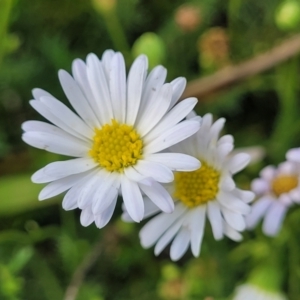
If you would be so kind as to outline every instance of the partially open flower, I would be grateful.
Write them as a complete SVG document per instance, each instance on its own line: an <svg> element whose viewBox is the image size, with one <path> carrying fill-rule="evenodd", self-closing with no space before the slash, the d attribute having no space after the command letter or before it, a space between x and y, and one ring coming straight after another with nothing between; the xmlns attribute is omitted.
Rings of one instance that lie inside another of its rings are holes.
<svg viewBox="0 0 300 300"><path fill-rule="evenodd" d="M199 39L198 43L198 47L200 55L200 65L205 69L218 69L225 66L229 64L229 46L228 35L225 29L219 27L215 27L206 31Z"/></svg>

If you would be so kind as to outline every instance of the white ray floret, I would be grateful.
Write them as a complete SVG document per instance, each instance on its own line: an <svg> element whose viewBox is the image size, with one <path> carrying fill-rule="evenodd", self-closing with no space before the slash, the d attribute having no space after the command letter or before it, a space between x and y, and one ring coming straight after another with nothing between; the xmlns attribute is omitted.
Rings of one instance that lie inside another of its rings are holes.
<svg viewBox="0 0 300 300"><path fill-rule="evenodd" d="M219 241L225 235L236 241L243 239L240 233L246 228L245 217L250 211L250 207L247 203L251 202L254 197L252 192L238 189L235 184L232 175L241 170L246 166L250 159L249 155L242 153L231 155L233 148L233 138L229 134L219 139L219 135L226 120L220 119L213 123L211 114L203 116L201 127L198 132L189 138L171 147L170 151L182 153L182 155L192 155L199 159L202 164L200 168L192 172L181 173L175 171L175 181L166 186L172 195L175 202L175 210L172 214L160 213L152 218L140 231L140 239L143 247L148 248L155 245L154 251L157 256L171 242L170 255L172 260L177 260L181 258L190 246L194 256L199 256L207 217L211 225L214 238ZM149 198L145 197L145 218L156 214L161 210ZM124 206L123 220L128 221L132 220ZM159 154L168 165L168 158L163 154ZM192 113L187 117L191 120L195 119L195 115ZM180 170L179 162L175 162L176 166Z"/></svg>
<svg viewBox="0 0 300 300"><path fill-rule="evenodd" d="M63 201L63 208L67 210L79 207L82 211L80 220L83 226L87 226L93 222L101 228L110 220L115 207L118 195L122 195L127 210L134 221L138 222L144 217L144 204L142 193L147 195L163 212L170 213L174 210L174 204L170 195L161 184L173 181L173 171L192 171L200 167L200 162L192 156L175 153L167 154L165 149L187 138L196 132L200 126L199 120L183 120L197 103L197 98L189 98L175 105L182 93L186 84L185 78L178 78L170 83L165 83L167 70L160 65L147 74L148 64L147 57L142 55L135 59L126 77L125 63L122 54L108 49L103 55L101 61L95 54L89 54L85 62L79 59L74 60L72 67L72 76L63 70L59 70L59 79L64 92L75 112L44 90L38 89L33 90L34 99L29 102L35 110L53 124L37 121L26 121L22 126L24 133L22 138L29 145L55 153L75 157L69 160L51 163L34 173L31 180L36 183L49 183L40 193L39 199L44 200L67 191Z"/></svg>

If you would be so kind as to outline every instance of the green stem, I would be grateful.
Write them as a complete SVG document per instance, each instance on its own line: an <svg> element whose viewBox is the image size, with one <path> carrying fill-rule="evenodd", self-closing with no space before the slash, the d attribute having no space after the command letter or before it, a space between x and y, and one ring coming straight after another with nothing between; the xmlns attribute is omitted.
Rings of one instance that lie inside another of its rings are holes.
<svg viewBox="0 0 300 300"><path fill-rule="evenodd" d="M130 48L127 42L126 36L121 25L117 16L115 10L113 10L109 12L106 12L103 16L108 32L111 38L115 48L123 53L127 62L131 62Z"/></svg>
<svg viewBox="0 0 300 300"><path fill-rule="evenodd" d="M13 4L13 0L1 0L0 3L0 65L1 63L5 52L6 44L6 37L8 25L9 18L10 14Z"/></svg>

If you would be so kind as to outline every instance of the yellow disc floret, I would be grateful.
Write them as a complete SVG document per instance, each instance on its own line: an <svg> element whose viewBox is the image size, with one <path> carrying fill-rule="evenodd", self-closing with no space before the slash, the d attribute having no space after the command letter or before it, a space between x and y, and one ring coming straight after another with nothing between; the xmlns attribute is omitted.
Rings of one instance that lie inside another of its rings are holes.
<svg viewBox="0 0 300 300"><path fill-rule="evenodd" d="M133 127L125 124L120 124L115 120L113 119L111 124L106 124L100 129L95 129L95 134L93 138L94 143L92 148L89 153L97 163L108 171L112 171L123 172L124 168L135 165L138 160L142 158L143 148L143 142L139 135Z"/></svg>
<svg viewBox="0 0 300 300"><path fill-rule="evenodd" d="M297 187L298 183L298 179L296 176L290 175L283 175L275 178L272 182L272 189L273 193L277 196L281 195L282 193L286 193Z"/></svg>
<svg viewBox="0 0 300 300"><path fill-rule="evenodd" d="M219 185L220 173L205 162L201 161L202 165L198 170L191 172L179 172L175 173L175 187L174 198L175 198L181 201L190 208L196 207L196 206L207 203L209 201L214 200L219 190L218 185Z"/></svg>

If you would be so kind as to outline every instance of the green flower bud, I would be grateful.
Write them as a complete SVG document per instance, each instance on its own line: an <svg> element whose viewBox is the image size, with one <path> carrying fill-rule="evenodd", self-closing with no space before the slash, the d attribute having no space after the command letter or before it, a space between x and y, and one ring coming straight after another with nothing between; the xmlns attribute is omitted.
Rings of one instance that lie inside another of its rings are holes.
<svg viewBox="0 0 300 300"><path fill-rule="evenodd" d="M280 271L276 267L272 265L266 264L267 265L262 265L253 270L249 277L248 282L264 290L271 292L277 292L280 290L280 286L282 278L282 275Z"/></svg>
<svg viewBox="0 0 300 300"><path fill-rule="evenodd" d="M148 56L149 62L149 67L152 68L156 65L163 63L164 59L165 59L166 53L165 45L163 41L159 36L154 33L150 32L147 32L140 36L135 42L132 48L132 53L135 58L141 54L144 54Z"/></svg>
<svg viewBox="0 0 300 300"><path fill-rule="evenodd" d="M109 13L115 9L116 4L116 0L92 0L92 4L95 10L101 14L105 14Z"/></svg>
<svg viewBox="0 0 300 300"><path fill-rule="evenodd" d="M276 24L278 28L284 31L288 31L297 28L300 24L300 4L298 1L292 0L288 0L290 1L286 1L280 5L277 11L275 16Z"/></svg>

